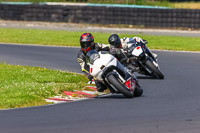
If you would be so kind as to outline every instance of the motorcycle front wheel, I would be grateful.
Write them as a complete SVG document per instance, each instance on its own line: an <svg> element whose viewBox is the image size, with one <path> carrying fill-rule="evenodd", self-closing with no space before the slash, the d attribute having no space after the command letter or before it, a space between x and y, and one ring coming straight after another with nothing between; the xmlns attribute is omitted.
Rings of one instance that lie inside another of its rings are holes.
<svg viewBox="0 0 200 133"><path fill-rule="evenodd" d="M137 84L137 85L134 92L134 96L136 97L140 97L143 93L143 89Z"/></svg>
<svg viewBox="0 0 200 133"><path fill-rule="evenodd" d="M149 70L150 69L152 72L153 77L160 79L164 79L164 76L159 69L155 66L154 65L150 60L147 60L146 63L145 63Z"/></svg>
<svg viewBox="0 0 200 133"><path fill-rule="evenodd" d="M107 77L109 82L109 83L113 85L117 90L125 96L125 97L130 98L134 97L134 93L130 90L128 89L122 84L120 82L113 74L111 74Z"/></svg>

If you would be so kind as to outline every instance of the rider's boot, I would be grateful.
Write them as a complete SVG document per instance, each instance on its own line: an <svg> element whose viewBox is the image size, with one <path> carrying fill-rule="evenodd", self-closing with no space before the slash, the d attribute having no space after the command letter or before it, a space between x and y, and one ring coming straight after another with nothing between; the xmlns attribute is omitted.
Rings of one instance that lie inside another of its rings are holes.
<svg viewBox="0 0 200 133"><path fill-rule="evenodd" d="M131 64L130 64L127 66L128 68L129 69L133 72L131 73L136 72L139 70L139 69L140 68Z"/></svg>
<svg viewBox="0 0 200 133"><path fill-rule="evenodd" d="M95 82L97 89L98 92L105 92L103 91L107 89L107 88L104 84L96 80L95 81Z"/></svg>

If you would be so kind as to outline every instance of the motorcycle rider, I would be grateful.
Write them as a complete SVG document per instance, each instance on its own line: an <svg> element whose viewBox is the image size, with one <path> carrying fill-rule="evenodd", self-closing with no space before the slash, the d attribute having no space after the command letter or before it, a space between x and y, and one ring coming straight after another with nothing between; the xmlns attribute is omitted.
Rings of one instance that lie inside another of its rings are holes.
<svg viewBox="0 0 200 133"><path fill-rule="evenodd" d="M120 39L122 44L122 48L125 49L127 49L127 44L130 43L137 43L135 44L140 43L144 44L145 49L148 53L152 54L155 59L157 56L157 54L151 52L149 48L147 46L147 42L148 44L147 40L145 40L139 37L127 38L129 37L124 37Z"/></svg>
<svg viewBox="0 0 200 133"><path fill-rule="evenodd" d="M129 61L124 50L125 49L127 48L127 44L124 43L123 46L120 38L117 34L113 34L109 37L108 41L110 45L110 53L116 57L120 57L123 59L119 60L124 66L128 66L126 67L133 71L137 71L138 69L139 68L132 66L134 65L129 65Z"/></svg>
<svg viewBox="0 0 200 133"><path fill-rule="evenodd" d="M122 48L122 44L120 38L117 34L113 34L109 37L108 41L110 45L110 54L111 54L116 57L119 61L120 62L125 65L128 59L125 54Z"/></svg>
<svg viewBox="0 0 200 133"><path fill-rule="evenodd" d="M130 62L124 50L126 48L125 44L124 46L122 45L120 37L116 34L113 34L109 37L108 41L110 45L110 54L111 54L117 58L121 64L122 64L133 71L137 71L138 69L139 68L132 66L134 65L130 65ZM132 76L135 80L137 84L138 82L137 78L133 75ZM127 71L126 74L127 76L130 75Z"/></svg>
<svg viewBox="0 0 200 133"><path fill-rule="evenodd" d="M143 43L147 52L151 53L155 59L157 56L157 55L151 52L149 48L148 48L146 44L147 44L147 41L139 37L135 37L131 38L126 37L120 38L117 34L113 34L109 37L108 42L109 40L111 54L112 54L118 57L119 55L122 59L122 57L126 58L126 60L124 62L120 60L119 60L122 64L127 65L129 66L126 66L131 69L134 73L134 71L138 71L140 69L136 66L130 65L128 65L129 63L130 62L126 56L123 56L127 54L128 48L128 43L130 44L137 43L135 44L139 43ZM122 52L124 54L121 54ZM121 50L121 53L120 52Z"/></svg>
<svg viewBox="0 0 200 133"><path fill-rule="evenodd" d="M93 77L94 76L90 75L89 70L89 65L87 65L86 60L86 56L87 52L94 49L98 51L109 51L109 45L98 43L94 43L94 38L92 34L90 33L83 33L80 37L80 44L81 48L79 52L78 51L77 60L81 67L82 72L86 75L90 82L91 80L92 82ZM95 81L95 82L97 89L99 92L103 92L103 91L108 88L102 83L96 80Z"/></svg>

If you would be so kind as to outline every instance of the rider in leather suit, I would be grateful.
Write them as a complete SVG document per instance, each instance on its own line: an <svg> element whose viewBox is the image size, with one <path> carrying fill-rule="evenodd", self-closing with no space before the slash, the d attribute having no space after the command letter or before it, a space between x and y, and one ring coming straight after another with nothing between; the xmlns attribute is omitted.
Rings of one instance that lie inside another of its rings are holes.
<svg viewBox="0 0 200 133"><path fill-rule="evenodd" d="M119 60L120 62L129 68L134 72L134 71L138 71L139 69L139 68L135 66L135 68L133 65L129 65L127 66L128 62L129 64L129 60L126 56L126 54L128 50L127 44L130 43L143 43L147 52L151 53L156 59L157 55L151 52L149 48L148 48L146 44L147 44L147 41L139 37L135 37L131 38L125 37L120 39L120 37L116 34L112 34L109 38L110 48L111 54L115 55L115 53L118 53L118 57L119 55L122 59L123 57L123 61ZM119 54L120 52L124 54Z"/></svg>
<svg viewBox="0 0 200 133"><path fill-rule="evenodd" d="M125 54L122 48L122 44L120 38L117 34L113 34L109 37L108 41L110 45L110 54L114 55L119 61L120 62L123 64L124 64L126 63L128 59Z"/></svg>
<svg viewBox="0 0 200 133"><path fill-rule="evenodd" d="M92 34L90 33L83 33L80 38L80 44L81 48L79 52L78 51L77 60L81 67L82 72L87 76L90 81L92 81L93 78L91 74L90 76L89 69L89 65L87 65L86 60L86 56L87 52L93 49L97 50L98 51L109 51L109 45L97 43L94 43L94 38ZM96 80L95 81L95 82L97 89L99 92L103 92L103 91L108 88L102 83Z"/></svg>

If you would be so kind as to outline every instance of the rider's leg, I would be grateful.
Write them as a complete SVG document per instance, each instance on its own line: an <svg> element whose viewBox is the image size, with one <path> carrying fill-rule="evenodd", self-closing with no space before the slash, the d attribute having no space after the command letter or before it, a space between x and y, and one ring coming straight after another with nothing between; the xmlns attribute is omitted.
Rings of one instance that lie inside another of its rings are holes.
<svg viewBox="0 0 200 133"><path fill-rule="evenodd" d="M95 80L95 82L98 92L102 92L108 88L101 82L97 80Z"/></svg>

